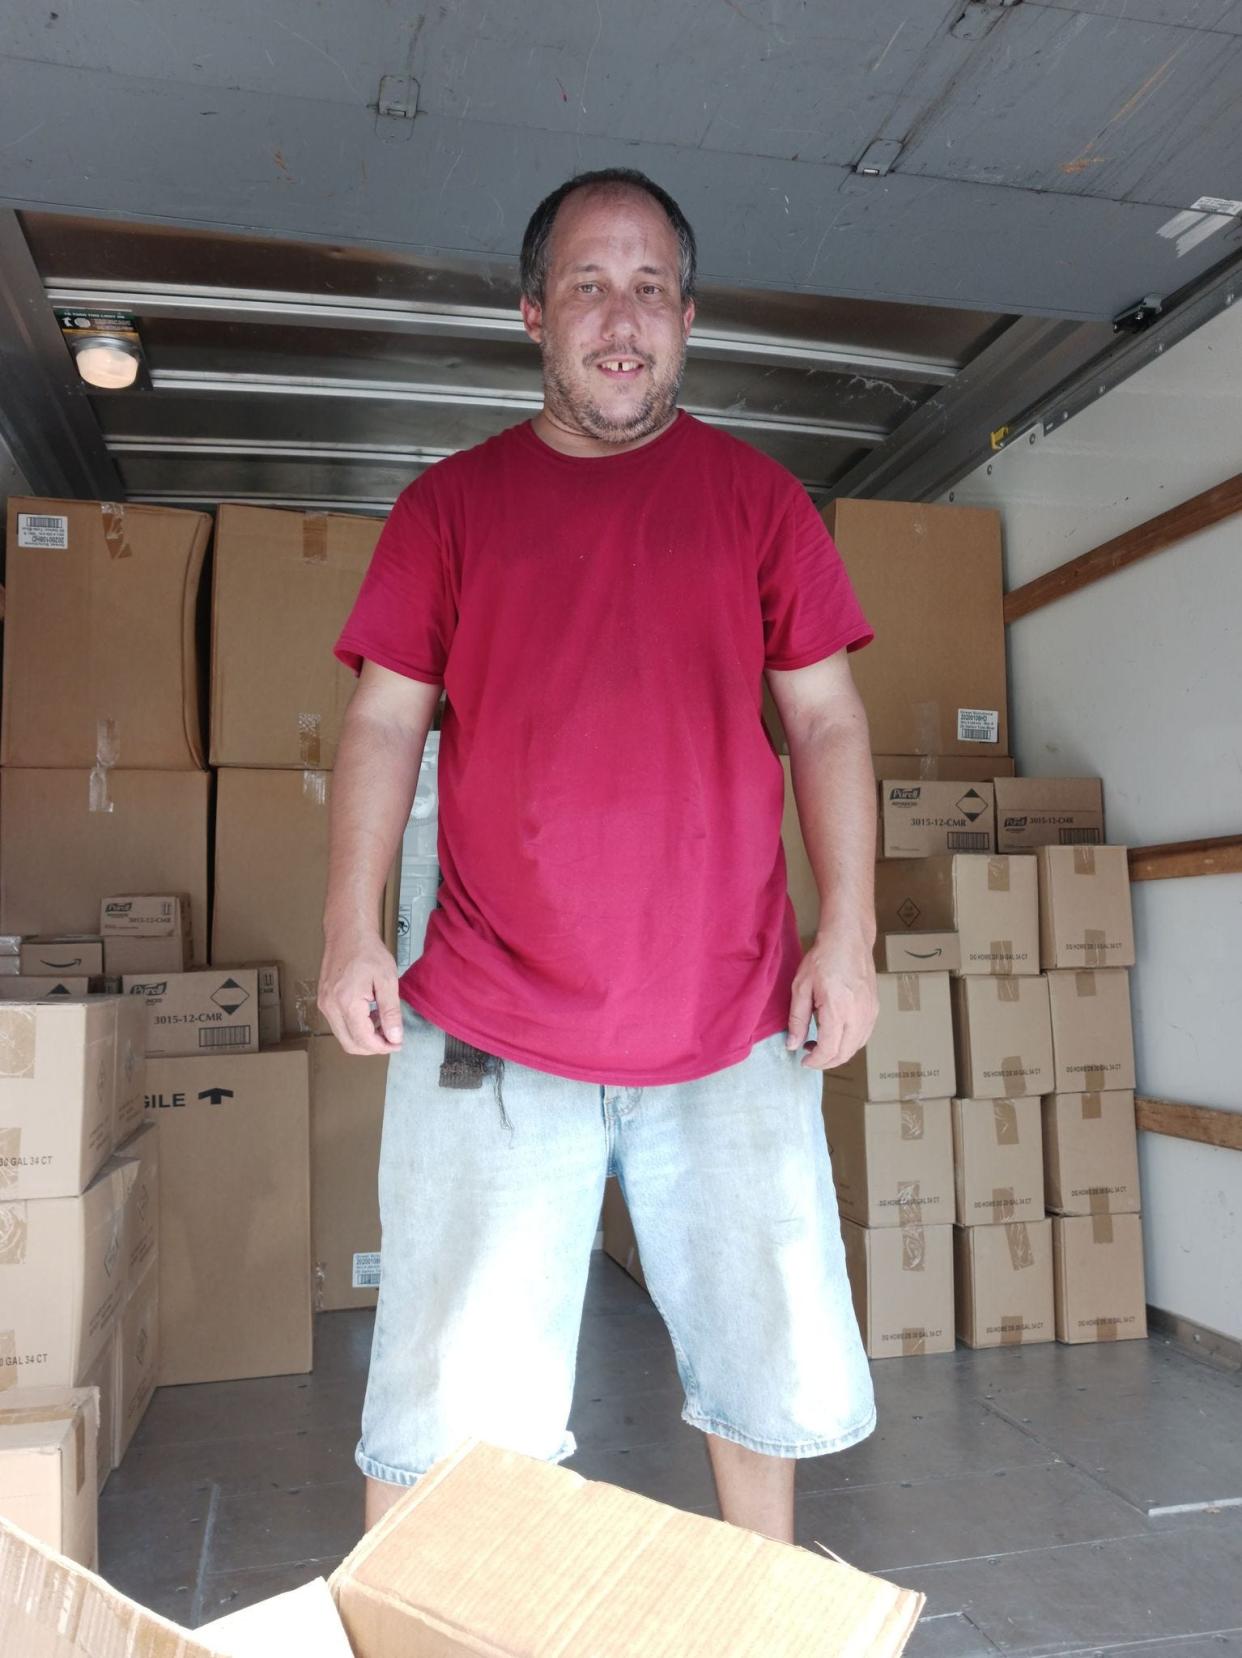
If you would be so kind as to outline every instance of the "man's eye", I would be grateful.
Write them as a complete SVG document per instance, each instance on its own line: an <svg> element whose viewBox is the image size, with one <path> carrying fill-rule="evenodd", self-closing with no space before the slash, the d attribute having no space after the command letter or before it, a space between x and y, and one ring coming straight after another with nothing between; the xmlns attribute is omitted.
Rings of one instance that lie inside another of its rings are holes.
<svg viewBox="0 0 1242 1658"><path fill-rule="evenodd" d="M585 293L598 291L598 284L592 283L583 283L579 285L579 291Z"/></svg>
<svg viewBox="0 0 1242 1658"><path fill-rule="evenodd" d="M657 296L663 291L658 285L644 285L640 290L643 294Z"/></svg>

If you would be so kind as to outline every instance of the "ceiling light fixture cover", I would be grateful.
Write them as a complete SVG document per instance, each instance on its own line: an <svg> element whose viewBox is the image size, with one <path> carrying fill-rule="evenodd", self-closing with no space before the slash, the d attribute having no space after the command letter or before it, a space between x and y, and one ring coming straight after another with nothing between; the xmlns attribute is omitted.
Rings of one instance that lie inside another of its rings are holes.
<svg viewBox="0 0 1242 1658"><path fill-rule="evenodd" d="M87 384L102 389L123 389L133 385L137 378L141 361L140 352L134 344L121 338L95 334L74 343L74 360L80 376Z"/></svg>

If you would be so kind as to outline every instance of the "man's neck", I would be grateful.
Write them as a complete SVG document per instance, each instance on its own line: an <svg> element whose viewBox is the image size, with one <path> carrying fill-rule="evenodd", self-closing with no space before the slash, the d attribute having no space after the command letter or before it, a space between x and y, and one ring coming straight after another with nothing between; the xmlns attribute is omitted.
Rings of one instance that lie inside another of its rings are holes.
<svg viewBox="0 0 1242 1658"><path fill-rule="evenodd" d="M532 421L532 427L537 437L555 451L576 458L608 458L646 446L665 433L677 419L678 411L674 408L668 420L655 431L628 442L613 442L595 437L561 421L549 410L546 403Z"/></svg>

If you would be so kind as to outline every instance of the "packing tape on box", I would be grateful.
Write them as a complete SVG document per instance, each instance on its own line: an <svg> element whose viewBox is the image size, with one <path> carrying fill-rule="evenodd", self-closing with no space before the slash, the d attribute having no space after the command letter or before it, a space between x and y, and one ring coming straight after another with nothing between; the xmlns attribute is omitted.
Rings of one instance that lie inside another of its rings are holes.
<svg viewBox="0 0 1242 1658"><path fill-rule="evenodd" d="M324 1305L327 1271L326 1264L322 1261L315 1261L312 1265L312 1276L313 1294L312 1298L313 1310L317 1313L324 1311Z"/></svg>
<svg viewBox="0 0 1242 1658"><path fill-rule="evenodd" d="M73 1420L75 1452L75 1493L82 1491L86 1476L86 1432L85 1411L80 1402L75 1405L66 1404L37 1407L0 1407L0 1426L12 1426L50 1424Z"/></svg>
<svg viewBox="0 0 1242 1658"><path fill-rule="evenodd" d="M993 1114L996 1145L1015 1145L1020 1143L1019 1127L1016 1106L1011 1099L998 1099L993 1102Z"/></svg>
<svg viewBox="0 0 1242 1658"><path fill-rule="evenodd" d="M1014 953L1012 939L994 939L990 941L989 957L994 975L1002 979L1014 976ZM1017 999L1016 993L1011 999Z"/></svg>
<svg viewBox="0 0 1242 1658"><path fill-rule="evenodd" d="M1081 1100L1081 1120L1099 1120L1102 1116L1102 1099L1100 1091L1091 1091L1082 1093Z"/></svg>
<svg viewBox="0 0 1242 1658"><path fill-rule="evenodd" d="M990 1206L992 1223L998 1224L1013 1220L1016 1208L1014 1187L993 1187Z"/></svg>
<svg viewBox="0 0 1242 1658"><path fill-rule="evenodd" d="M903 1101L900 1105L900 1138L904 1141L922 1140L925 1136L925 1110L921 1101Z"/></svg>
<svg viewBox="0 0 1242 1658"><path fill-rule="evenodd" d="M920 1061L899 1058L896 1065L899 1100L903 1102L919 1098L923 1090L923 1069Z"/></svg>
<svg viewBox="0 0 1242 1658"><path fill-rule="evenodd" d="M26 1257L28 1230L28 1207L25 1199L0 1204L0 1267L21 1265Z"/></svg>
<svg viewBox="0 0 1242 1658"><path fill-rule="evenodd" d="M934 764L934 757L941 753L940 732L940 703L934 700L913 703L912 708L916 752L923 756L922 766L927 768L925 774L921 769L921 774L930 777Z"/></svg>
<svg viewBox="0 0 1242 1658"><path fill-rule="evenodd" d="M1091 876L1096 875L1096 862L1094 849L1089 845L1075 845L1073 849L1073 868L1075 874Z"/></svg>
<svg viewBox="0 0 1242 1658"><path fill-rule="evenodd" d="M0 1128L0 1202L6 1189L16 1184L20 1167L22 1130L17 1127Z"/></svg>
<svg viewBox="0 0 1242 1658"><path fill-rule="evenodd" d="M1095 1321L1097 1339L1102 1342L1117 1340L1119 1335L1119 1321L1114 1317L1110 1317L1106 1315Z"/></svg>
<svg viewBox="0 0 1242 1658"><path fill-rule="evenodd" d="M920 974L915 973L897 973L896 978L897 1007L899 1012L921 1012Z"/></svg>
<svg viewBox="0 0 1242 1658"><path fill-rule="evenodd" d="M1005 1224L1006 1239L1012 1265L1015 1271L1026 1270L1034 1265L1034 1256L1030 1239L1029 1228L1025 1222L1011 1221Z"/></svg>
<svg viewBox="0 0 1242 1658"><path fill-rule="evenodd" d="M11 1330L6 1331L0 1330L0 1393L14 1389L18 1386L19 1368L16 1362L17 1348L15 1331Z"/></svg>
<svg viewBox="0 0 1242 1658"><path fill-rule="evenodd" d="M100 508L103 531L108 554L111 559L132 558L132 550L126 538L126 512L123 504L110 502L100 502Z"/></svg>
<svg viewBox="0 0 1242 1658"><path fill-rule="evenodd" d="M299 749L299 760L302 768L319 768L321 764L321 719L319 715L307 712L299 712L296 719Z"/></svg>
<svg viewBox="0 0 1242 1658"><path fill-rule="evenodd" d="M1004 1346L1021 1345L1023 1340L1023 1320L1020 1314L1002 1314L999 1321L1000 1331L1000 1345Z"/></svg>
<svg viewBox="0 0 1242 1658"><path fill-rule="evenodd" d="M116 720L111 718L102 718L97 721L96 734L96 762L89 775L88 790L88 808L90 812L111 813L114 809L109 790L108 772L119 763L120 755L119 729Z"/></svg>
<svg viewBox="0 0 1242 1658"><path fill-rule="evenodd" d="M317 806L325 806L327 799L327 770L302 769L302 796Z"/></svg>
<svg viewBox="0 0 1242 1658"><path fill-rule="evenodd" d="M1094 1202L1091 1212L1092 1234L1092 1243L1099 1245L1111 1245L1115 1240L1113 1217L1109 1211L1095 1209Z"/></svg>
<svg viewBox="0 0 1242 1658"><path fill-rule="evenodd" d="M1075 993L1078 998L1096 997L1097 993L1096 973L1090 969L1085 971L1075 971Z"/></svg>
<svg viewBox="0 0 1242 1658"><path fill-rule="evenodd" d="M293 981L294 1016L298 1035L310 1035L314 1033L315 1019L318 1008L317 998L318 988L318 978Z"/></svg>
<svg viewBox="0 0 1242 1658"><path fill-rule="evenodd" d="M924 1271L926 1255L924 1229L921 1223L914 1223L901 1225L902 1251L902 1271Z"/></svg>
<svg viewBox="0 0 1242 1658"><path fill-rule="evenodd" d="M1007 975L997 975L994 980L998 1002L1013 1004L1021 1001L1021 984L1017 976ZM1004 944L1010 941L996 941ZM1009 962L1012 967L1012 954Z"/></svg>
<svg viewBox="0 0 1242 1658"><path fill-rule="evenodd" d="M1000 1070L1002 1077L1006 1080L1022 1084L1026 1076L1026 1069L1021 1054L1001 1057ZM1013 1090L1014 1096L1020 1096L1026 1091L1020 1086Z"/></svg>
<svg viewBox="0 0 1242 1658"><path fill-rule="evenodd" d="M919 1181L902 1181L897 1184L896 1195L899 1225L918 1225L922 1223L921 1202L921 1189Z"/></svg>
<svg viewBox="0 0 1242 1658"><path fill-rule="evenodd" d="M1107 935L1103 929L1085 929L1083 936L1083 960L1085 966L1091 968L1107 966Z"/></svg>
<svg viewBox="0 0 1242 1658"><path fill-rule="evenodd" d="M926 1336L924 1328L919 1327L903 1327L901 1334L901 1346L902 1356L916 1356L925 1353Z"/></svg>
<svg viewBox="0 0 1242 1658"><path fill-rule="evenodd" d="M1082 1079L1085 1090L1096 1093L1103 1091L1106 1085L1106 1075L1104 1067L1083 1066L1082 1071Z"/></svg>
<svg viewBox="0 0 1242 1658"><path fill-rule="evenodd" d="M988 857L987 888L989 892L1010 892L1010 872L1009 859L1006 855L997 857Z"/></svg>
<svg viewBox="0 0 1242 1658"><path fill-rule="evenodd" d="M301 558L304 563L318 564L327 562L328 519L325 512L308 511L303 515L301 549Z"/></svg>
<svg viewBox="0 0 1242 1658"><path fill-rule="evenodd" d="M34 1077L37 1032L36 1031L36 1011L31 1007L9 1006L0 1008L0 1077L14 1079ZM17 1134L20 1146L20 1128L3 1130L4 1134Z"/></svg>

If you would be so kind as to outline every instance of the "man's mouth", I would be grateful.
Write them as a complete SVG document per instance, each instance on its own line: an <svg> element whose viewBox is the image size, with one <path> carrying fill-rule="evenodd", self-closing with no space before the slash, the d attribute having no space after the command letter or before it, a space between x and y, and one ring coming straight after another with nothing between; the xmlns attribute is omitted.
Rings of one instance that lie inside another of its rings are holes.
<svg viewBox="0 0 1242 1658"><path fill-rule="evenodd" d="M596 366L609 377L622 380L635 377L645 366L642 360L636 357L620 355L600 360Z"/></svg>

